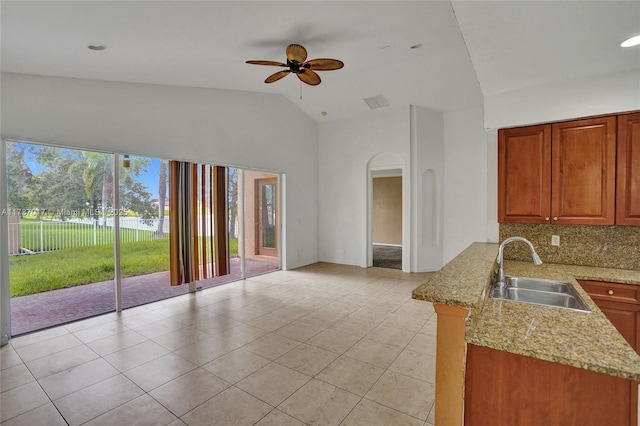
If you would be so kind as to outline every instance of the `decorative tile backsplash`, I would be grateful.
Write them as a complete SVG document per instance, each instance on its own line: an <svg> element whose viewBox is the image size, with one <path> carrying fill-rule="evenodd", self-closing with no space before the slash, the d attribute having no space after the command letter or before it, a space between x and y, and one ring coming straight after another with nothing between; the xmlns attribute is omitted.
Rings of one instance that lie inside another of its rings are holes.
<svg viewBox="0 0 640 426"><path fill-rule="evenodd" d="M500 241L512 236L519 236L529 239L534 245L543 262L625 269L640 270L640 227L624 226L561 225L539 224L524 224L502 223L500 227ZM505 258L513 260L521 260L526 261L531 259L529 250L523 243L512 243L505 248ZM556 247L551 245L552 234L560 236L560 245Z"/></svg>

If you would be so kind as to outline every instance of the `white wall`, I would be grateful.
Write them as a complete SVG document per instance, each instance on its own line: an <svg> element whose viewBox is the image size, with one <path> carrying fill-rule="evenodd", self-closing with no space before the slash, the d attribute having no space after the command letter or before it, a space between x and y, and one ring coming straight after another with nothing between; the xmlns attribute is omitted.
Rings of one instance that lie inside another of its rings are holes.
<svg viewBox="0 0 640 426"><path fill-rule="evenodd" d="M368 165L372 170L378 167L399 165L403 171L403 255L403 270L415 272L437 270L442 266L444 241L449 238L444 229L445 152L444 119L443 112L412 106L377 110L371 112L370 116L349 120L321 124L319 146L319 220L320 238L319 257L321 261L367 266L368 233L367 218ZM472 113L470 124L462 123L464 129L470 128L483 133L481 115L479 120ZM477 142L477 140L460 140L460 145ZM481 170L487 165L483 158L473 158L482 163ZM460 115L459 120L468 120L466 116ZM482 215L479 219L483 224L486 216ZM485 182L485 178L481 175L480 182ZM485 147L483 138L480 143Z"/></svg>
<svg viewBox="0 0 640 426"><path fill-rule="evenodd" d="M444 199L445 208L444 225L444 263L446 263L475 241L487 241L488 170L487 153L487 135L483 127L483 108L444 113L444 142L445 176Z"/></svg>
<svg viewBox="0 0 640 426"><path fill-rule="evenodd" d="M318 258L318 200L317 125L283 96L234 91L30 76L2 73L1 113L3 137L55 143L68 146L174 159L253 168L286 173L286 206L287 248L284 266L289 269L315 262Z"/></svg>
<svg viewBox="0 0 640 426"><path fill-rule="evenodd" d="M370 114L353 119L322 123L319 128L319 146L318 150L319 178L319 259L323 261L367 267L367 217L368 163L375 155L386 152L391 153L403 160L403 201L409 187L407 181L410 158L410 124L409 107L374 109ZM408 232L403 222L403 233Z"/></svg>
<svg viewBox="0 0 640 426"><path fill-rule="evenodd" d="M640 110L640 67L629 71L583 79L566 81L541 87L534 87L485 97L485 128L492 129L563 120L588 116L636 110Z"/></svg>
<svg viewBox="0 0 640 426"><path fill-rule="evenodd" d="M444 128L443 113L425 108L414 106L411 109L412 133L411 137L412 199L412 229L411 233L412 243L412 271L420 272L438 270L443 264L443 254L444 240L449 237L444 233L443 220L445 215L444 204L445 177L444 148Z"/></svg>
<svg viewBox="0 0 640 426"><path fill-rule="evenodd" d="M488 171L487 176L487 232L486 236L488 242L499 242L499 224L497 220L498 216L498 195L497 191L498 185L498 157L497 134L497 130L486 130L486 139L487 151L486 162Z"/></svg>

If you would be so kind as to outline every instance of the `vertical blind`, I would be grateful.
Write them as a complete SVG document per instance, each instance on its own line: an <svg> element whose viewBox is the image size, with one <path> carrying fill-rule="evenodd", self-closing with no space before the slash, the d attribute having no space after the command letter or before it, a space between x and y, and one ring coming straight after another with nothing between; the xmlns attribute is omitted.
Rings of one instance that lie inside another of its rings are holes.
<svg viewBox="0 0 640 426"><path fill-rule="evenodd" d="M227 224L227 171L225 167L177 161L169 161L169 193L170 251L170 277L171 285L178 285L229 274L229 266Z"/></svg>

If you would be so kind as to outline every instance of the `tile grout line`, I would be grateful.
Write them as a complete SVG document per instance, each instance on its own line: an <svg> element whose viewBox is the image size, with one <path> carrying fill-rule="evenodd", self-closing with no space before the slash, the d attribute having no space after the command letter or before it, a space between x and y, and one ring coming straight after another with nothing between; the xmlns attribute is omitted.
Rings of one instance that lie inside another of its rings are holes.
<svg viewBox="0 0 640 426"><path fill-rule="evenodd" d="M199 368L203 368L208 362L201 365L194 363L196 367L178 376L171 379L170 381L157 386L151 390L147 391L143 389L136 383L126 375L126 371L130 371L131 370L142 366L148 364L169 354L173 354L178 357L183 358L182 356L176 353L176 352L186 346L184 346L174 349L165 346L155 341L159 337L196 325L198 324L195 322L190 325L186 325L178 329L156 336L150 338L144 335L142 335L146 340L135 345L129 346L118 351L111 352L105 355L101 355L94 351L88 344L94 342L94 341L88 343L81 339L77 337L75 333L92 328L93 327L88 327L81 329L73 331L68 330L63 326L68 333L73 336L81 342L79 345L64 349L53 353L53 354L57 353L62 352L66 350L71 349L82 346L90 351L99 358L95 358L104 360L107 364L113 367L118 372L114 377L120 375L133 383L142 393L142 394L118 405L118 406L110 408L109 410L94 417L95 418L99 417L104 414L119 407L128 403L144 395L148 395L150 397L164 408L173 415L178 418L180 418L172 411L168 407L164 406L161 402L150 395L150 392L165 384L169 382L185 375ZM320 348L307 342L323 332L331 329L337 331L341 331L336 328L333 328L337 323L342 321L349 317L352 314L365 307L370 304L363 305L358 305L358 307L344 316L340 316L339 319L326 326L312 323L305 322L303 318L308 315L299 316L295 318L286 317L289 321L277 328L271 331L263 329L262 330L266 332L266 334L256 338L228 352L213 359L215 360L236 350L240 349L247 350L246 346L264 337L271 335L275 335L295 341L298 344L273 360L269 360L270 362L265 366L261 368L263 368L269 365L276 364L280 365L286 368L290 368L278 363L277 360L299 347L303 344L309 345L313 347ZM125 371L121 371L114 365L105 359L105 357L117 352L133 347L146 342L152 342L164 348L168 353L155 358L144 362L136 366ZM345 389L340 388L340 386L336 386L317 378L320 374L324 371L336 360L343 356L351 358L345 354L356 345L361 342L369 336L375 329L379 327L392 315L397 314L399 309L400 309L407 304L407 300L405 302L388 315L384 320L379 323L370 330L363 336L358 338L355 342L342 351L342 353L332 353L337 355L335 359L321 370L312 376L303 384L291 393L285 400L285 401L307 384L313 380L317 380L321 382L350 393L353 394L353 393ZM314 326L318 326L325 327L321 330L316 332L312 335L306 338L306 340L302 341L278 334L277 331L297 321ZM367 390L363 396L359 396L358 402L349 411L341 421L342 422L348 417L363 399L366 399L366 395L375 385L386 372L388 372L390 367L406 349L416 336L420 334L419 331L413 333L413 335L409 341L403 345L397 355L393 359L389 365L385 368L383 372L373 384L369 386ZM262 418L266 417L270 413L277 409L279 405L275 407L259 398L254 396L240 388L236 386L237 384L230 383L218 376L213 373L209 372L216 378L221 380L228 385L227 387L210 398L198 405L199 406L209 401L227 390L232 387L236 388L236 389L248 394L272 407L272 409L264 416ZM341 296L335 296L328 302L323 304L316 307L311 313L316 312L332 304L340 301ZM55 404L44 390L38 379L36 379L31 370L27 367L34 380L36 381L49 400L54 406L58 412L62 415ZM104 339L121 334L131 331L138 333L135 329L128 326L122 324L126 329L126 330L103 337ZM390 293L386 295L392 295L394 292L388 290L381 293L371 301L378 299L387 293ZM207 310L205 306L195 306L183 313L191 312L191 309L195 309L196 311L201 309L206 311ZM238 321L239 323L251 326L253 325L247 323L261 317L259 316L250 320ZM379 404L400 413L414 417L392 407L389 407L383 404ZM26 364L23 358L15 351L15 347L12 346L12 348L16 353L26 368ZM271 314L282 308L278 308L267 311L267 313L262 316ZM257 306L259 306L259 302L246 304L246 306L256 305L256 309L261 309ZM426 320L422 327L428 323L433 314L431 314ZM75 391L74 392L78 392L91 386L95 385L94 383L93 385L89 385ZM81 363L73 367L83 365L94 360L90 360ZM396 373L413 379L420 380L411 376L407 376L402 373ZM222 333L215 333L217 334L208 335L211 337L215 337ZM37 358L33 359L36 360L47 356L51 356L52 354L49 354L42 357ZM235 297L241 298L241 294L230 298L229 300ZM160 306L156 309L150 309L153 310L157 310L162 308L165 306ZM365 361L361 361L356 359L356 360L364 363L369 365L369 363ZM186 301L178 301L174 304L182 303ZM189 412L193 410L198 407L193 407ZM390 326L385 326L390 328L394 328L396 327ZM271 284L270 286L275 286L278 284ZM313 292L310 294L316 294L319 292ZM102 340L102 338L94 340L97 341ZM289 291L282 291L283 294ZM433 409L432 405L429 412ZM214 312L212 313L219 315L218 313ZM315 290L315 286L311 288ZM118 322L117 318L115 321L113 322ZM166 305L169 306L175 303ZM144 312L139 315L144 315ZM176 314L175 316L183 314ZM293 369L294 372L298 370ZM290 414L286 413L287 415L291 416ZM291 417L296 418L295 415ZM56 338L55 336L50 339ZM395 346L394 344L389 346ZM254 354L254 352L248 351ZM34 342L37 343L42 343L40 342ZM197 341L193 343L194 345ZM238 382L242 380L241 378ZM255 372L250 374L254 374ZM49 377L49 375L45 377ZM256 355L261 356L257 354Z"/></svg>

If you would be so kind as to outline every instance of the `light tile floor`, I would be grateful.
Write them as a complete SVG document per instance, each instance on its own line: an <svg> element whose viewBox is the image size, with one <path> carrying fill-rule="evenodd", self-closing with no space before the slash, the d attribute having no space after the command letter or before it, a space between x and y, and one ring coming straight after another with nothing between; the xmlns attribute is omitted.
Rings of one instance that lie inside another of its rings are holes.
<svg viewBox="0 0 640 426"><path fill-rule="evenodd" d="M436 317L431 304L411 299L411 292L428 274L407 274L392 270L354 267L321 263L292 271L280 271L217 287L15 338L0 350L0 420L3 425L279 425L433 425Z"/></svg>

